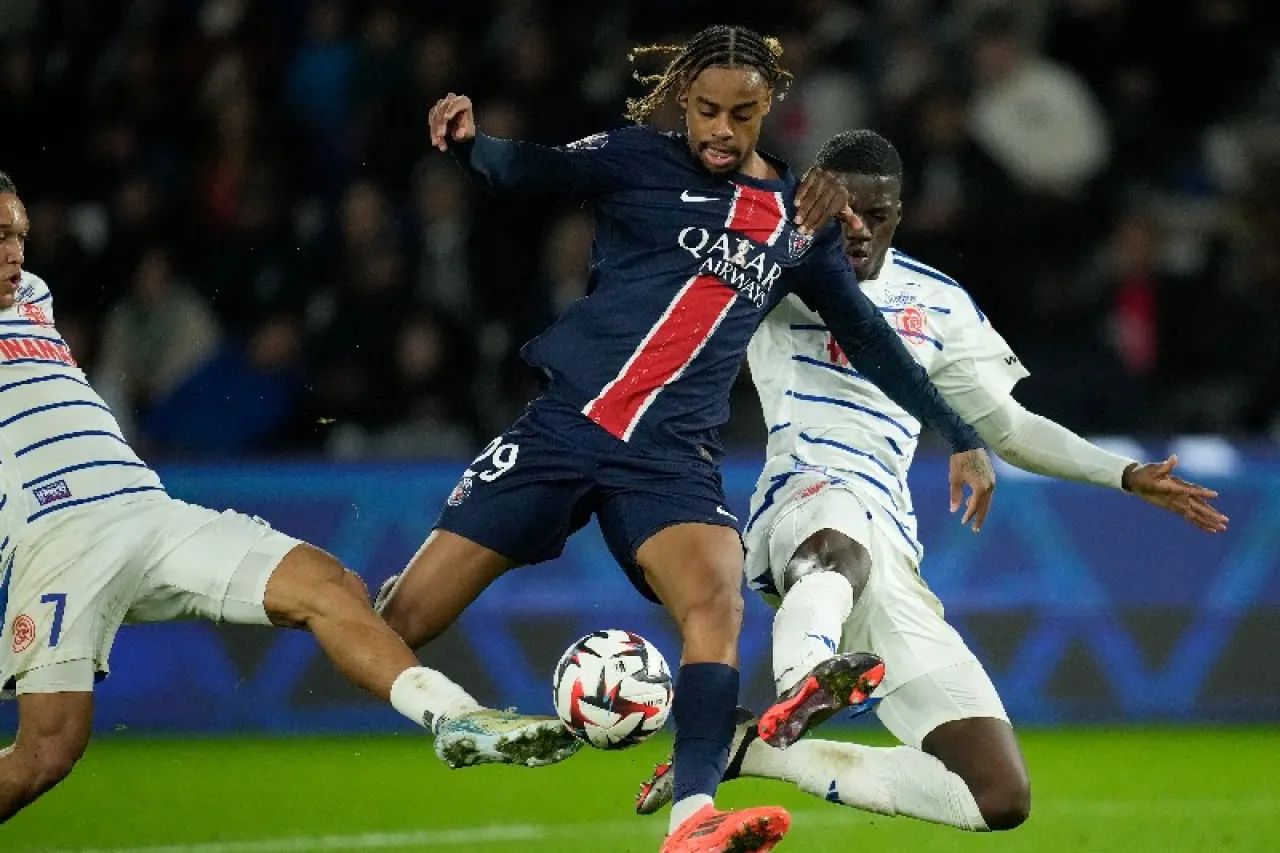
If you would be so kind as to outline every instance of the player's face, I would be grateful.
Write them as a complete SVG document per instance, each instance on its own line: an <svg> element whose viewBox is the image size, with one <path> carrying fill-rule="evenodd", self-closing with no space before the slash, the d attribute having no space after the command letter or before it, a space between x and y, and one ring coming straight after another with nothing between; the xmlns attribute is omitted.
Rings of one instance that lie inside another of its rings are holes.
<svg viewBox="0 0 1280 853"><path fill-rule="evenodd" d="M900 181L896 177L875 176L849 173L842 173L841 178L850 194L849 206L857 217L841 219L844 251L858 279L864 281L878 276L892 242L895 231L901 219Z"/></svg>
<svg viewBox="0 0 1280 853"><path fill-rule="evenodd" d="M29 224L25 208L15 194L0 194L0 310L5 310L13 306L21 276L26 239L29 229Z"/></svg>
<svg viewBox="0 0 1280 853"><path fill-rule="evenodd" d="M755 69L711 67L702 71L682 92L679 102L685 113L687 132L691 149L705 167L714 174L725 175L739 171L747 159L753 154L760 135L761 124L771 105L771 90L762 75Z"/></svg>

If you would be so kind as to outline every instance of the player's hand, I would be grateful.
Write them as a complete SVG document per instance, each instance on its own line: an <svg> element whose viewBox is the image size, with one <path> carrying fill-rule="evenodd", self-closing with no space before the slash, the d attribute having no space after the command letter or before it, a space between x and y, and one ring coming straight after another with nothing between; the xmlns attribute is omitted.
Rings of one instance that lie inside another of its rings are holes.
<svg viewBox="0 0 1280 853"><path fill-rule="evenodd" d="M462 142L474 139L476 132L473 104L468 96L449 93L431 108L428 119L431 142L432 146L443 152L447 150L449 140Z"/></svg>
<svg viewBox="0 0 1280 853"><path fill-rule="evenodd" d="M805 173L795 195L796 214L793 220L799 231L808 234L816 233L845 211L848 206L850 196L848 190L835 173L814 166Z"/></svg>
<svg viewBox="0 0 1280 853"><path fill-rule="evenodd" d="M950 510L953 514L960 507L965 486L969 488L970 494L961 523L971 527L975 533L980 530L990 509L995 487L995 473L986 451L982 448L954 454L950 457Z"/></svg>
<svg viewBox="0 0 1280 853"><path fill-rule="evenodd" d="M1186 481L1172 474L1177 464L1177 456L1173 455L1163 462L1138 465L1132 465L1125 470L1122 479L1123 486L1150 504L1175 513L1205 532L1218 533L1226 530L1229 519L1207 502L1218 497L1217 492Z"/></svg>

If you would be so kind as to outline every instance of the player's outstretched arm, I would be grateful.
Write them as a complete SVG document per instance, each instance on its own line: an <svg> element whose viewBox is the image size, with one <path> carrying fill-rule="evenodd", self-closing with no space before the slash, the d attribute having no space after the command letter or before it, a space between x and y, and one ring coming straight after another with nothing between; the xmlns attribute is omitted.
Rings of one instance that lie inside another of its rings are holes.
<svg viewBox="0 0 1280 853"><path fill-rule="evenodd" d="M431 145L441 151L450 151L478 185L496 192L519 192L563 198L581 198L613 188L622 176L613 150L603 151L608 140L604 134L565 148L550 148L535 144L489 137L477 130L471 98L450 92L431 108L428 118Z"/></svg>
<svg viewBox="0 0 1280 853"><path fill-rule="evenodd" d="M1177 514L1203 531L1216 533L1226 531L1228 518L1208 503L1219 496L1215 492L1172 475L1177 463L1176 455L1160 463L1142 464L1100 448L1060 424L1026 410L1010 396L990 394L979 383L971 383L969 392L947 396L961 414L987 410L985 414L971 418L973 425L995 453L1014 466L1042 475L1132 492L1153 505ZM953 384L948 378L939 376L939 384L946 389Z"/></svg>

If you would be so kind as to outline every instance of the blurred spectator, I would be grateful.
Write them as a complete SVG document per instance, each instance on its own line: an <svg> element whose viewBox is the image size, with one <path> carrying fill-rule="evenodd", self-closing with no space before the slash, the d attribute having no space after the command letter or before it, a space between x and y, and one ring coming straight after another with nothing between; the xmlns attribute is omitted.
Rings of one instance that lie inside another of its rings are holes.
<svg viewBox="0 0 1280 853"><path fill-rule="evenodd" d="M409 275L404 254L398 242L385 193L373 183L363 181L352 185L344 197L339 218L340 231L331 247L324 248L313 263L312 280L317 293L307 302L313 403L321 417L383 427L394 417L394 371L397 330L410 305Z"/></svg>
<svg viewBox="0 0 1280 853"><path fill-rule="evenodd" d="M415 110L409 73L409 56L405 41L404 23L394 5L375 6L367 15L362 28L352 76L352 94L353 114L350 133L352 148L366 174L375 175L381 182L402 181L421 152L422 136L416 125L425 127L426 104Z"/></svg>
<svg viewBox="0 0 1280 853"><path fill-rule="evenodd" d="M346 35L346 11L341 0L318 0L308 14L305 42L298 50L288 71L288 100L296 116L304 126L312 157L313 181L327 188L346 171L348 119L350 115L352 75L356 52Z"/></svg>
<svg viewBox="0 0 1280 853"><path fill-rule="evenodd" d="M1075 72L1034 54L1020 39L1014 18L999 10L987 13L976 25L973 57L976 88L971 108L974 138L1020 188L1037 195L1072 196L1081 192L1106 164L1109 154L1108 133L1103 113L1094 96Z"/></svg>
<svg viewBox="0 0 1280 853"><path fill-rule="evenodd" d="M398 333L395 366L395 398L397 403L394 424L376 435L364 454L405 458L473 455L479 439L476 414L471 398L470 376L474 370L475 353L463 334L438 315L420 310L407 317Z"/></svg>
<svg viewBox="0 0 1280 853"><path fill-rule="evenodd" d="M771 138L777 141L780 154L803 171L813 160L821 146L832 136L844 130L863 126L869 117L867 97L861 84L853 74L824 59L817 42L804 33L796 31L783 38L784 55L794 76L784 99L775 105L770 123L766 125Z"/></svg>
<svg viewBox="0 0 1280 853"><path fill-rule="evenodd" d="M423 161L415 173L416 204L419 223L419 257L415 291L419 298L444 310L456 321L476 325L482 320L476 289L473 285L471 256L473 237L469 198L471 191L461 170L451 163L432 158Z"/></svg>
<svg viewBox="0 0 1280 853"><path fill-rule="evenodd" d="M918 125L907 134L915 143L905 147L903 199L905 209L898 242L909 251L945 269L972 290L986 310L1000 316L1010 316L1001 306L1023 298L990 259L1001 256L1005 240L1003 226L1013 205L1013 191L1007 178L970 138L964 102L959 94L940 87L922 106L917 117Z"/></svg>
<svg viewBox="0 0 1280 853"><path fill-rule="evenodd" d="M130 431L130 412L145 412L164 399L204 364L217 349L221 335L215 316L195 290L178 278L167 250L153 246L145 251L134 272L131 290L107 315L94 384L122 422L122 428Z"/></svg>
<svg viewBox="0 0 1280 853"><path fill-rule="evenodd" d="M228 212L230 220L224 232L210 238L208 250L203 256L203 290L229 331L241 338L250 337L260 322L277 315L300 317L307 295L297 247L286 218L279 186L269 164L250 164L244 175L232 208Z"/></svg>

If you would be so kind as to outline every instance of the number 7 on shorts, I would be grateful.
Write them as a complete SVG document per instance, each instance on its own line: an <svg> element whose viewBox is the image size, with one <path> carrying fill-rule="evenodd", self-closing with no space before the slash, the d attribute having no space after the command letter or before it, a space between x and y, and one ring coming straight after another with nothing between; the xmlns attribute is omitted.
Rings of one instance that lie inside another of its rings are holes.
<svg viewBox="0 0 1280 853"><path fill-rule="evenodd" d="M40 604L54 603L54 613L49 642L49 648L56 647L59 641L65 612L67 595L63 593L47 593L40 598Z"/></svg>

